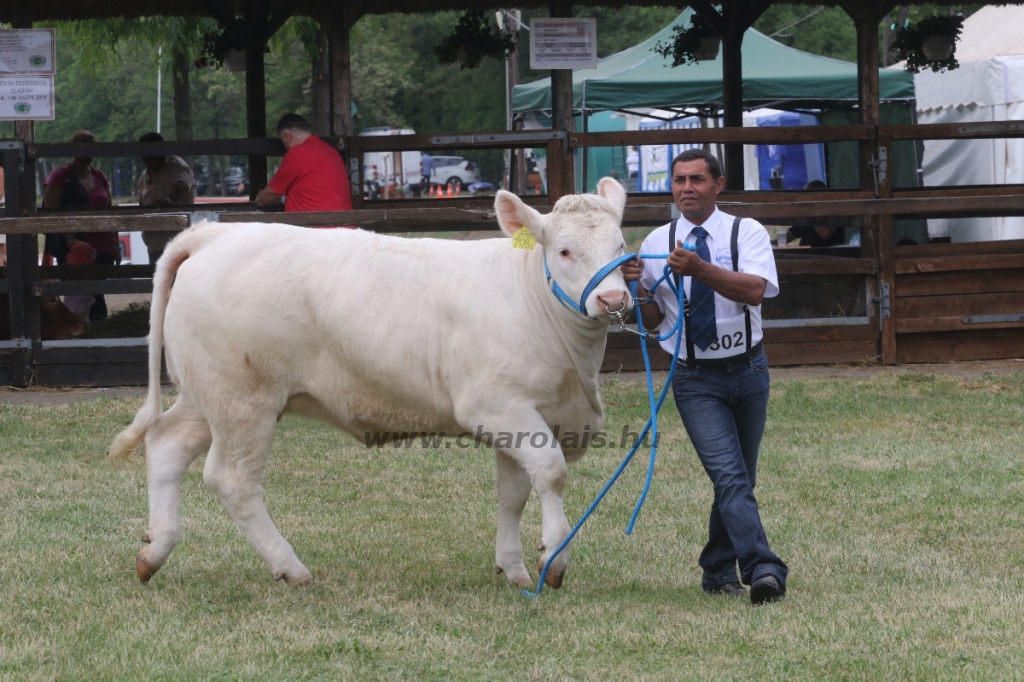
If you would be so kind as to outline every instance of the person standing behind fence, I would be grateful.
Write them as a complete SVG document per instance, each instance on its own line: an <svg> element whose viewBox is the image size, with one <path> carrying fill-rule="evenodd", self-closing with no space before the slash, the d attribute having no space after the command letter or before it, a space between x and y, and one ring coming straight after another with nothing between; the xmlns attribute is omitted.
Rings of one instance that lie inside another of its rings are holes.
<svg viewBox="0 0 1024 682"><path fill-rule="evenodd" d="M138 180L138 197L140 206L154 206L191 205L195 204L196 186L193 173L183 158L171 155L159 155L155 156L141 157L145 168ZM156 263L167 245L180 231L147 231L142 233L143 240L147 247L150 263ZM157 132L143 133L138 142L163 142L164 138Z"/></svg>
<svg viewBox="0 0 1024 682"><path fill-rule="evenodd" d="M714 489L707 542L698 561L703 571L702 588L709 594L747 595L737 577L737 563L743 583L750 585L750 602L760 604L782 598L786 591L787 565L770 550L754 494L759 449L766 423L769 388L768 364L762 345L760 302L778 294L777 275L768 233L758 222L725 215L715 203L726 182L716 157L700 149L690 149L677 156L670 165L673 198L683 217L653 231L641 247L641 253L670 253L666 262L687 295L682 331L685 340L673 380L674 399L685 428ZM638 306L646 328L672 328L678 316L676 297L665 282L653 291L653 302ZM621 267L626 280L638 281L638 297L643 300L662 274L666 260L645 259L642 264L634 260ZM675 337L660 344L670 353L675 350Z"/></svg>
<svg viewBox="0 0 1024 682"><path fill-rule="evenodd" d="M421 173L422 177L421 182L421 194L430 192L431 187L431 179L434 169L434 164L433 157L428 153L424 152L421 156Z"/></svg>
<svg viewBox="0 0 1024 682"><path fill-rule="evenodd" d="M105 207L111 205L110 185L106 176L99 170L91 166L93 159L89 157L75 157L70 163L61 165L52 171L44 183L45 189L42 203L44 207ZM75 242L80 240L90 245L96 252L96 265L120 265L121 255L117 232L89 232L70 234L47 234L44 250L56 259L58 265L66 264L69 251ZM98 293L89 314L89 320L101 320L107 318L107 308L104 296ZM70 143L97 143L96 136L86 130L78 130L70 139Z"/></svg>
<svg viewBox="0 0 1024 682"><path fill-rule="evenodd" d="M257 206L265 207L277 204L285 197L285 212L334 211L352 210L349 180L344 161L339 152L311 132L308 122L298 114L291 113L283 116L277 125L278 136L287 151L281 164L266 188L256 196Z"/></svg>

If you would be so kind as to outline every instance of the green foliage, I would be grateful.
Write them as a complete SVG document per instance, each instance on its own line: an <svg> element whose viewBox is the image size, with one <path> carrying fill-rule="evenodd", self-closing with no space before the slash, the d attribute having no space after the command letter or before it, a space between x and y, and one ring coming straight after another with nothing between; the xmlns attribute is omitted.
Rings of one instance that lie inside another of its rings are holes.
<svg viewBox="0 0 1024 682"><path fill-rule="evenodd" d="M955 56L955 44L959 39L963 23L963 17L956 15L935 15L923 19L914 24L896 27L893 32L893 40L890 47L905 62L904 69L911 73L918 73L923 69L930 69L935 72L957 69L959 64ZM932 36L950 38L954 44L954 50L948 58L940 60L929 60L925 55L922 47L925 40Z"/></svg>
<svg viewBox="0 0 1024 682"><path fill-rule="evenodd" d="M754 25L755 29L777 41L799 50L822 56L854 62L857 58L855 25L849 15L839 7L830 7L778 34L773 35L807 15L812 9L802 5L775 4L771 6Z"/></svg>
<svg viewBox="0 0 1024 682"><path fill-rule="evenodd" d="M658 41L653 50L664 58L672 57L673 61L671 67L677 67L681 65L696 63L703 39L707 38L718 37L713 28L709 25L697 14L692 14L689 26L676 25L673 29L674 37L670 42L664 43Z"/></svg>
<svg viewBox="0 0 1024 682"><path fill-rule="evenodd" d="M469 10L459 20L453 33L442 40L432 51L441 64L459 64L461 69L475 69L486 58L504 60L507 53L515 49L515 44L489 23L483 10Z"/></svg>

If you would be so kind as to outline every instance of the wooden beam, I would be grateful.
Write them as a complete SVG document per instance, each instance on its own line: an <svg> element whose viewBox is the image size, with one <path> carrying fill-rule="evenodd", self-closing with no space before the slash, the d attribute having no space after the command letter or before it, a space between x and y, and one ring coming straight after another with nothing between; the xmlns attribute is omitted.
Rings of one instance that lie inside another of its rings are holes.
<svg viewBox="0 0 1024 682"><path fill-rule="evenodd" d="M945 272L955 272L969 270L1024 269L1024 252L1015 254L981 255L969 255L925 258L901 259L895 262L895 272L899 274Z"/></svg>
<svg viewBox="0 0 1024 682"><path fill-rule="evenodd" d="M1024 122L1008 121L986 123L926 124L885 126L893 140L919 140L964 139L1017 138L1024 137Z"/></svg>
<svg viewBox="0 0 1024 682"><path fill-rule="evenodd" d="M246 29L246 74L245 72L247 137L252 138L267 138L266 113L266 96L264 54L264 50L268 37L267 28L268 0L248 0L245 19ZM265 156L252 155L248 156L249 184L249 196L254 199L256 194L266 186L268 165Z"/></svg>
<svg viewBox="0 0 1024 682"><path fill-rule="evenodd" d="M872 126L851 125L847 126L796 126L749 128L703 128L583 133L577 132L568 136L572 147L597 147L630 145L728 143L753 144L801 144L827 142L872 140L876 137Z"/></svg>
<svg viewBox="0 0 1024 682"><path fill-rule="evenodd" d="M127 216L123 217L113 216L40 216L33 217L11 218L0 219L0 233L13 234L34 234L49 233L127 231L167 231L182 230L188 227L188 217L183 215L139 216Z"/></svg>
<svg viewBox="0 0 1024 682"><path fill-rule="evenodd" d="M66 158L84 154L93 157L132 157L174 155L182 156L260 154L268 156L284 156L285 150L279 139L265 137L259 138L251 138L227 140L206 140L151 142L115 142L74 144L70 143L34 143L27 145L26 150L29 158Z"/></svg>

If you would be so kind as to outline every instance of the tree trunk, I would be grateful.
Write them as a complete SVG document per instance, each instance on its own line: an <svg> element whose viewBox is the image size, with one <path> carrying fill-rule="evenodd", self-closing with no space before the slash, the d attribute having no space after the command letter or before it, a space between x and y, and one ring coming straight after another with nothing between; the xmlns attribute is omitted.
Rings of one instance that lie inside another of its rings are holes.
<svg viewBox="0 0 1024 682"><path fill-rule="evenodd" d="M189 59L183 52L176 52L173 57L173 98L176 138L179 141L190 141L194 139L193 126L191 112L191 105L189 71ZM183 158L189 166L193 166L193 159L190 155Z"/></svg>

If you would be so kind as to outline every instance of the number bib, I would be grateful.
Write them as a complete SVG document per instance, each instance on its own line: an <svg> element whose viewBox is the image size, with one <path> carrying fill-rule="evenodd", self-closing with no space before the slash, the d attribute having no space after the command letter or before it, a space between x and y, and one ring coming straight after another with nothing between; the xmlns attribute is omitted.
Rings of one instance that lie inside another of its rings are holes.
<svg viewBox="0 0 1024 682"><path fill-rule="evenodd" d="M698 347L694 347L695 360L726 358L744 353L747 349L748 341L746 333L745 314L724 319L716 319L716 327L718 334L718 338L708 346L707 350L702 350Z"/></svg>

